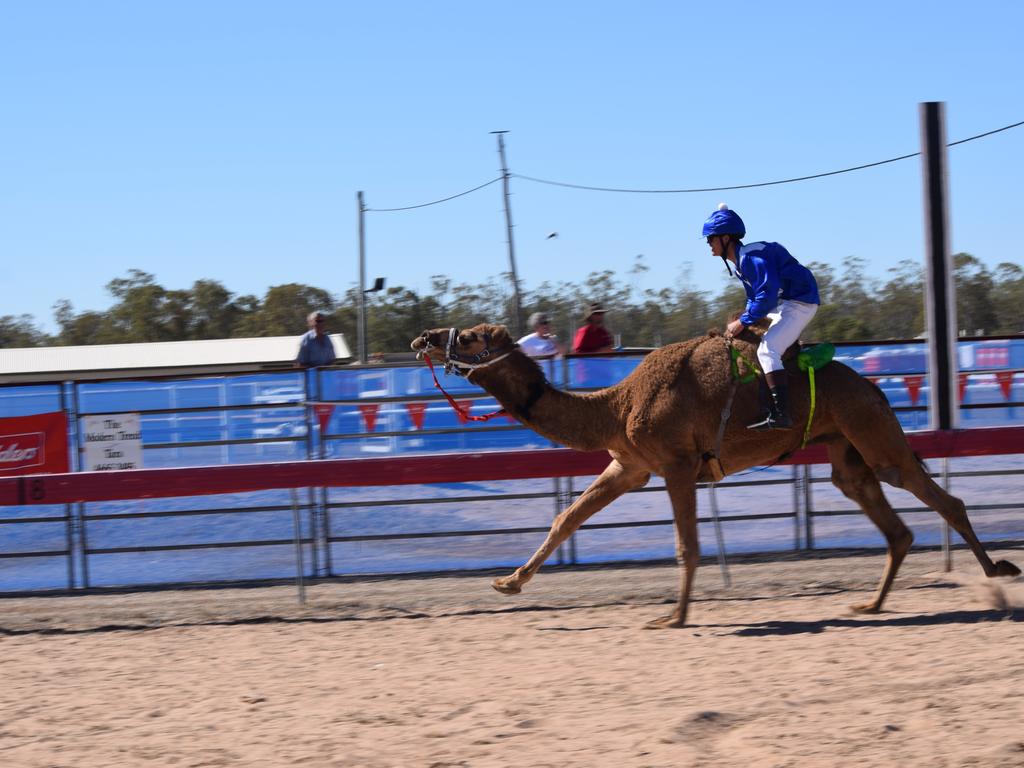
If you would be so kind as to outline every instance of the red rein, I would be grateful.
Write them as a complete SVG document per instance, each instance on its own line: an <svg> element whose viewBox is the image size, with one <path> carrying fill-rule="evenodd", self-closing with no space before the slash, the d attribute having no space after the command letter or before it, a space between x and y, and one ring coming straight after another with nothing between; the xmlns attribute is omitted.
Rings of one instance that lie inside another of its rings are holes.
<svg viewBox="0 0 1024 768"><path fill-rule="evenodd" d="M440 384L437 377L429 354L424 354L424 359L432 375L435 385L444 395L451 406L463 421L487 421L498 416L507 415L504 408L495 411L481 416L470 415L469 409L456 402L450 394L446 392Z"/></svg>

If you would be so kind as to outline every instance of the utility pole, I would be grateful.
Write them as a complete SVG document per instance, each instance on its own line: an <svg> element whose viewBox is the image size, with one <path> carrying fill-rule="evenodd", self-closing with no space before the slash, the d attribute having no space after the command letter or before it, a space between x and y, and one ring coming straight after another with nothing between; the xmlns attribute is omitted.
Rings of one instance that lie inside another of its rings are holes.
<svg viewBox="0 0 1024 768"><path fill-rule="evenodd" d="M513 227L511 215L509 195L509 174L507 166L503 135L509 131L491 131L498 137L498 149L501 165L505 214L506 219L508 252L513 288L513 312L512 325L517 339L523 335L521 312L521 303L520 290L516 267L513 236Z"/></svg>
<svg viewBox="0 0 1024 768"><path fill-rule="evenodd" d="M365 208L363 192L357 192L358 212L359 260L359 280L357 329L358 361L363 364L367 363L366 320L365 264Z"/></svg>

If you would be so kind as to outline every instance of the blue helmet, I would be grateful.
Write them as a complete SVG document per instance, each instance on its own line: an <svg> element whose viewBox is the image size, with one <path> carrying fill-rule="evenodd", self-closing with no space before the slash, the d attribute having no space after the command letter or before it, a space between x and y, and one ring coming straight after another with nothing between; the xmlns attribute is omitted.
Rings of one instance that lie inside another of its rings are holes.
<svg viewBox="0 0 1024 768"><path fill-rule="evenodd" d="M702 233L704 237L727 234L741 239L745 234L745 226L740 216L728 208L723 202L709 217L704 223Z"/></svg>

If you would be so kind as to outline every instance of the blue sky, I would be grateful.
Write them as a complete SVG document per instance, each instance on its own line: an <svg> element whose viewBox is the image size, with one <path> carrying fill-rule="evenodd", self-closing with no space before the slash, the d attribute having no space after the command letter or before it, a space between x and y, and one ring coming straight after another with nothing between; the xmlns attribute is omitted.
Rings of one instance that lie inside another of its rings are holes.
<svg viewBox="0 0 1024 768"><path fill-rule="evenodd" d="M830 171L919 150L918 102L945 100L950 141L1024 120L1024 70L1018 49L1024 4L1014 2L706 3L674 2L437 2L0 2L0 277L5 288L1 314L27 313L52 332L52 304L65 297L79 310L109 307L104 284L134 267L152 273L165 288L186 288L199 278L218 279L234 292L262 295L270 285L302 281L340 294L358 280L356 192L364 189L369 208L411 205L451 195L495 178L500 171L493 130L505 129L511 172L585 185L648 188L708 187L759 182ZM900 259L924 257L920 160L915 158L878 168L788 185L724 193L649 195L587 192L512 179L517 263L523 286L582 279L592 270L628 271L638 253L650 268L638 287L657 288L685 281L711 293L722 288L724 271L698 236L701 221L723 199L744 216L750 239L778 240L800 259L840 264L850 256L864 257L878 278ZM405 213L367 213L367 273L420 291L435 273L478 284L508 269L500 185L449 202ZM952 244L990 263L1022 260L1014 229L1022 214L1023 127L950 149Z"/></svg>

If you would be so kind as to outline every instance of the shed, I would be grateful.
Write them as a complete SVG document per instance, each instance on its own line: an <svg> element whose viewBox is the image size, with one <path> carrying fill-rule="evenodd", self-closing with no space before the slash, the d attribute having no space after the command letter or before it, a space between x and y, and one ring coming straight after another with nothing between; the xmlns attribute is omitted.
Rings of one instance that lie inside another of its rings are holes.
<svg viewBox="0 0 1024 768"><path fill-rule="evenodd" d="M0 349L0 384L109 379L154 376L176 376L265 371L291 367L296 356L301 336L281 336L188 341ZM351 351L343 334L329 334L340 362L351 360Z"/></svg>

